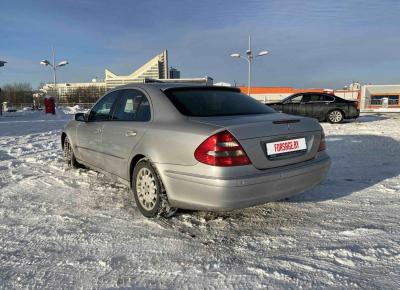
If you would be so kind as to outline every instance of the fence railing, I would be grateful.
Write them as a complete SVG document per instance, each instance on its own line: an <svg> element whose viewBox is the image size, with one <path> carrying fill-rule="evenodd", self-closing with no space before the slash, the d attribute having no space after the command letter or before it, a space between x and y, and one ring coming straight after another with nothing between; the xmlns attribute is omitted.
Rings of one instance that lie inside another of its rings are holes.
<svg viewBox="0 0 400 290"><path fill-rule="evenodd" d="M84 109L89 109L95 104L93 103L57 103L57 106L60 107L70 107L79 106Z"/></svg>
<svg viewBox="0 0 400 290"><path fill-rule="evenodd" d="M57 107L73 107L78 105L80 107L84 109L89 109L96 103L56 103ZM32 108L34 104L30 103L20 103L18 104L10 104L10 106L11 106L18 110L22 110L25 108ZM44 108L44 104L40 104L40 108Z"/></svg>
<svg viewBox="0 0 400 290"><path fill-rule="evenodd" d="M25 108L31 108L33 107L33 103L20 103L15 105L11 104L10 105L14 107L18 110L21 110ZM41 105L42 107L44 106L42 105Z"/></svg>

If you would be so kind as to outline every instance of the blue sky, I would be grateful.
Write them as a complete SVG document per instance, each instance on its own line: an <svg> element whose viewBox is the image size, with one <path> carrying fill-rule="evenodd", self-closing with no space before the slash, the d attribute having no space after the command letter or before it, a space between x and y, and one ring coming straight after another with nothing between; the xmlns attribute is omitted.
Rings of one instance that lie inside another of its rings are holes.
<svg viewBox="0 0 400 290"><path fill-rule="evenodd" d="M182 77L212 76L217 81L245 84L247 80L247 62L229 57L232 52L244 52L247 47L247 35L252 34L254 51L269 49L270 55L255 60L253 68L253 85L339 88L355 79L363 83L400 84L400 1L380 0L349 1L328 0L308 1L294 0L220 1L216 0L188 1L129 1L121 0L107 1L79 0L49 1L0 1L0 59L10 62L4 68L0 68L0 84L15 82L29 82L35 87L41 82L50 82L52 78L51 70L39 65L40 59L51 58L51 46L55 44L58 60L68 59L69 65L60 69L58 77L60 82L90 81L94 77L104 78L104 69L107 68L118 74L127 74L164 49L169 50L169 64L181 70Z"/></svg>

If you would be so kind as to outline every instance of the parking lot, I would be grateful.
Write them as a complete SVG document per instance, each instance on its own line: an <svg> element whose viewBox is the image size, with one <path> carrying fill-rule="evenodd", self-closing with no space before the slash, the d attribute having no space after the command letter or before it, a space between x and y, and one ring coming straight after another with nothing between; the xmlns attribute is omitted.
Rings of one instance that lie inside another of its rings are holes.
<svg viewBox="0 0 400 290"><path fill-rule="evenodd" d="M269 287L292 288L304 287L367 288L400 288L400 118L398 114L371 114L362 116L356 121L335 125L323 123L327 138L328 151L332 159L332 167L326 181L312 190L285 201L269 203L262 206L225 213L181 211L172 219L150 220L140 215L128 188L105 179L102 175L88 169L66 170L63 165L60 137L61 128L71 117L67 115L45 116L40 112L8 114L0 119L0 288L96 288L135 287L158 288L260 288Z"/></svg>

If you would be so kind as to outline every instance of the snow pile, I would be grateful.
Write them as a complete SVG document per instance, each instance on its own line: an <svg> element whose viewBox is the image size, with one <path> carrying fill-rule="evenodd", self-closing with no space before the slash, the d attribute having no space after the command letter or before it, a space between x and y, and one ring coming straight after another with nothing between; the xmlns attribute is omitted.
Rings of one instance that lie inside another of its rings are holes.
<svg viewBox="0 0 400 290"><path fill-rule="evenodd" d="M84 109L84 108L78 105L74 105L76 106L70 107L66 106L58 108L65 114L72 115L73 115L77 113L85 113L89 111L88 109Z"/></svg>
<svg viewBox="0 0 400 290"><path fill-rule="evenodd" d="M33 115L0 118L0 288L65 288L125 288L305 288L373 288L398 289L400 281L400 129L400 115L363 116L358 121L337 125L323 124L333 165L326 181L314 189L290 200L227 213L180 211L177 216L169 220L150 220L143 217L136 207L129 189L105 179L103 175L87 169L64 170L60 142L60 130L67 120Z"/></svg>

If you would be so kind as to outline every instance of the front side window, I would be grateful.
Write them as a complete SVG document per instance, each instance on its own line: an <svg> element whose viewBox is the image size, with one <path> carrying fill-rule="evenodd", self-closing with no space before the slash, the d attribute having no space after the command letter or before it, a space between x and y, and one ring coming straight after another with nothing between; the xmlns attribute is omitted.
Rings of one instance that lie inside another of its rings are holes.
<svg viewBox="0 0 400 290"><path fill-rule="evenodd" d="M94 106L90 112L89 117L89 121L105 121L110 119L111 111L113 105L119 93L119 91L114 91L106 95Z"/></svg>
<svg viewBox="0 0 400 290"><path fill-rule="evenodd" d="M170 89L164 92L181 114L188 116L199 117L226 116L239 115L266 114L275 113L275 111L254 99L235 90L226 90L211 88L180 88Z"/></svg>
<svg viewBox="0 0 400 290"><path fill-rule="evenodd" d="M295 96L291 98L286 102L289 103L293 103L297 104L301 103L302 99L303 99L303 95L298 95L296 96Z"/></svg>
<svg viewBox="0 0 400 290"><path fill-rule="evenodd" d="M151 116L150 111L150 105L148 100L144 94L137 90L127 89L128 90L123 90L120 96L112 119L118 121L143 121L141 122L149 121Z"/></svg>

